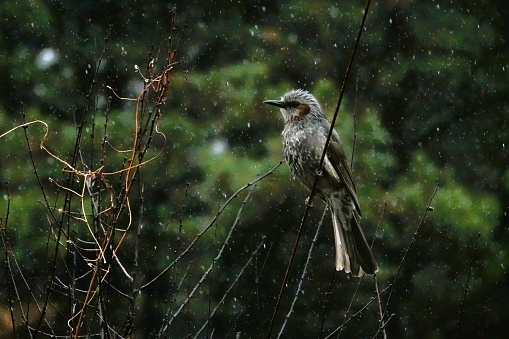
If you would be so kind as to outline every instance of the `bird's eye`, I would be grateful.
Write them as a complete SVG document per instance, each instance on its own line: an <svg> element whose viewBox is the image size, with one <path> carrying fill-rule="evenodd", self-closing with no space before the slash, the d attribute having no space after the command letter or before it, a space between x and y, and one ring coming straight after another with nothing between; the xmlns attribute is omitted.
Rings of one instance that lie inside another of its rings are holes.
<svg viewBox="0 0 509 339"><path fill-rule="evenodd" d="M290 108L296 108L300 105L299 102L295 101L291 101L287 102L286 106Z"/></svg>

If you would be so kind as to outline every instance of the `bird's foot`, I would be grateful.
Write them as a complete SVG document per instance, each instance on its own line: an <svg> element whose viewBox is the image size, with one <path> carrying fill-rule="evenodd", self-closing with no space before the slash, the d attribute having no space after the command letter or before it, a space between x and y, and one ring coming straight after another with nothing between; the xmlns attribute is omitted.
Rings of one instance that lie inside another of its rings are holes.
<svg viewBox="0 0 509 339"><path fill-rule="evenodd" d="M307 205L310 209L311 208L313 207L313 203L311 199L310 198L309 196L308 199L307 197L305 201L306 207Z"/></svg>

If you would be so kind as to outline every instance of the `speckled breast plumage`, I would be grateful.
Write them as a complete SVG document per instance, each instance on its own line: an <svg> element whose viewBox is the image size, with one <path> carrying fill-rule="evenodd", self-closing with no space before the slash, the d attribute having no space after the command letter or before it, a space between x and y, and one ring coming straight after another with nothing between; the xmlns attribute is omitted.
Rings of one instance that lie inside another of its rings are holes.
<svg viewBox="0 0 509 339"><path fill-rule="evenodd" d="M286 124L282 134L283 138L283 152L287 163L293 175L305 186L310 190L313 184L314 179L320 160L323 149L323 144L317 134L317 130L312 128L309 123L302 121L294 121Z"/></svg>

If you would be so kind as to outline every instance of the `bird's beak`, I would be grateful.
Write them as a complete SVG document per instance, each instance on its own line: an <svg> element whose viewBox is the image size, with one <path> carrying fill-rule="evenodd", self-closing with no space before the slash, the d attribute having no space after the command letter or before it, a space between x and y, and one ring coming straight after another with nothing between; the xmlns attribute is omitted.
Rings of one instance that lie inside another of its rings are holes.
<svg viewBox="0 0 509 339"><path fill-rule="evenodd" d="M267 104L275 106L282 108L286 107L285 106L285 103L283 101L277 100L267 100L263 102L266 104Z"/></svg>

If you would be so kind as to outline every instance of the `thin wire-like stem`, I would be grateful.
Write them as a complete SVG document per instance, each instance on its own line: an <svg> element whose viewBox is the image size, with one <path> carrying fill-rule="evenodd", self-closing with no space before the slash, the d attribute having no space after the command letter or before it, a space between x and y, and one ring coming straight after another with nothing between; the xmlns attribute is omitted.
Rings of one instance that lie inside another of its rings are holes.
<svg viewBox="0 0 509 339"><path fill-rule="evenodd" d="M379 327L377 331L372 337L372 339L373 339L377 338L381 331L383 332L384 338L388 338L387 337L386 333L385 328L389 322L395 315L394 313L390 315L384 323L383 321L383 325Z"/></svg>
<svg viewBox="0 0 509 339"><path fill-rule="evenodd" d="M315 234L308 251L308 255L306 261L302 270L301 276L290 307L287 313L284 321L278 334L277 338L281 338L287 323L292 313L298 298L302 290L302 286L307 273L307 268L309 263L311 259L312 253L315 245L326 214L328 208L325 208L320 221L318 224Z"/></svg>
<svg viewBox="0 0 509 339"><path fill-rule="evenodd" d="M348 317L349 314L352 308L361 284L363 280L359 280L352 296L350 299L350 302L347 309L344 314L344 317L343 324L346 324ZM342 332L345 327L341 327L337 336L338 338L341 336ZM377 295L378 297L378 292Z"/></svg>
<svg viewBox="0 0 509 339"><path fill-rule="evenodd" d="M2 242L4 250L5 260L4 265L6 272L5 276L7 281L7 288L8 292L7 296L9 309L11 320L13 335L14 339L17 337L16 332L16 326L14 312L14 303L13 305L14 298L14 294L16 294L16 299L20 300L17 291L11 264L10 259L10 253L12 253L9 243L7 233L7 229L10 211L10 207L11 201L8 182L5 182L7 202L6 212L5 216L4 221L0 217L0 238ZM23 308L21 308L23 320L25 316Z"/></svg>
<svg viewBox="0 0 509 339"><path fill-rule="evenodd" d="M260 311L259 288L259 282L262 272L263 272L270 257L271 250L274 243L273 242L269 245L262 264L259 269L257 263L257 258L255 258L255 278L254 285L249 294L249 296L246 301L241 308L231 325L228 331L225 336L225 338L228 338L230 334L233 330L237 322L246 309L253 296L256 292L257 300L256 299L257 307L257 318L259 337L262 332L261 329Z"/></svg>
<svg viewBox="0 0 509 339"><path fill-rule="evenodd" d="M352 150L350 166L351 170L354 171L354 159L355 151L357 136L356 128L357 126L357 101L358 89L359 79L359 75L358 73L356 80L355 97L354 101L353 118L353 133Z"/></svg>
<svg viewBox="0 0 509 339"><path fill-rule="evenodd" d="M379 319L380 324L380 328L383 328L383 331L384 339L387 339L387 334L385 329L385 325L383 323L383 317L382 304L380 296L378 281L376 273L373 277L377 295L377 303L380 320ZM378 221L376 230L375 231L375 236L374 236L371 244L371 248L373 247L378 231L379 230L381 221L385 213L386 207L387 207L387 203L385 203L381 214Z"/></svg>
<svg viewBox="0 0 509 339"><path fill-rule="evenodd" d="M376 335L374 336L377 336L381 329L383 334L384 339L387 339L387 334L385 328L389 319L388 320L384 322L383 312L382 309L382 305L380 295L378 281L376 273L373 277L373 279L376 291L377 299L377 303L378 311L380 319L379 320L379 328Z"/></svg>
<svg viewBox="0 0 509 339"><path fill-rule="evenodd" d="M208 325L211 319L219 308L224 302L224 301L233 288L237 283L239 279L243 274L264 243L266 240L262 239L255 250L252 254L249 259L242 268L221 298L214 309L213 309L205 323L202 326L195 335L194 338L198 338L201 333ZM213 338L213 335L211 333L210 338Z"/></svg>
<svg viewBox="0 0 509 339"><path fill-rule="evenodd" d="M390 299L394 291L395 285L407 256L416 240L419 230L424 221L426 217L428 212L433 210L432 203L435 196L438 190L439 186L438 184L431 196L423 214L413 234L412 239L401 260L397 271L390 286L392 286L389 292L382 315L382 319L384 319L386 314ZM381 328L385 326L384 322L382 321L379 328Z"/></svg>
<svg viewBox="0 0 509 339"><path fill-rule="evenodd" d="M216 262L220 259L235 229L239 222L241 214L245 205L250 198L252 192L256 185L252 185L241 206L238 211L237 216L228 234L216 256L209 267L202 276L198 282L191 291L187 297L181 304L177 311L173 315L171 319L169 320L168 325L171 325L174 320L176 319L183 309L190 301L194 296L198 289L203 283L212 271Z"/></svg>
<svg viewBox="0 0 509 339"><path fill-rule="evenodd" d="M351 315L338 327L324 338L325 339L329 339L333 336L339 331L343 328L351 321L362 314L370 305L373 302L378 298L379 298L379 295L374 295L365 305L356 312ZM383 290L378 293L381 295L387 291L392 286L391 284L388 286Z"/></svg>
<svg viewBox="0 0 509 339"><path fill-rule="evenodd" d="M184 256L188 254L198 241L214 224L227 206L243 191L249 188L262 180L273 173L284 161L280 161L277 165L267 172L255 180L243 186L230 196L228 200L221 207L213 218L211 222L202 230L188 246L185 250L181 252L179 256L170 264L157 275L152 279L148 282L140 286L138 290L140 291L148 287L154 283L179 262Z"/></svg>
<svg viewBox="0 0 509 339"><path fill-rule="evenodd" d="M469 288L470 278L471 280L472 270L473 264L476 258L476 255L475 255L480 237L481 237L481 233L478 233L476 240L472 249L472 253L470 262L469 266L469 270L468 274L463 293L461 304L458 321L457 324L457 330L459 331L466 307L467 296Z"/></svg>
<svg viewBox="0 0 509 339"><path fill-rule="evenodd" d="M331 301L330 295L332 294L332 290L334 285L335 277L337 276L337 272L334 268L332 275L328 288L325 294L326 298L322 310L323 313L322 316L319 338L323 338L324 329L327 312L329 306ZM346 313L345 316L346 318Z"/></svg>

